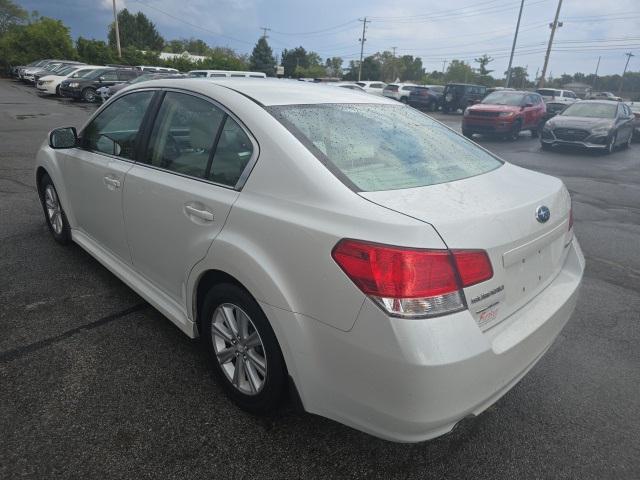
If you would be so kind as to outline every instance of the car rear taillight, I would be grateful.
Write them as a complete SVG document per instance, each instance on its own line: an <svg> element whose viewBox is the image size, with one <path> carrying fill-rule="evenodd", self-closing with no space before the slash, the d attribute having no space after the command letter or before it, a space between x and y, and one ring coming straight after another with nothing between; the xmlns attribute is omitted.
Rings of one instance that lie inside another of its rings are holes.
<svg viewBox="0 0 640 480"><path fill-rule="evenodd" d="M412 318L431 317L463 310L465 306L461 289L468 286L490 279L493 275L491 264L485 250L459 250L419 249L391 246L343 238L333 249L331 256L358 288L391 315Z"/></svg>

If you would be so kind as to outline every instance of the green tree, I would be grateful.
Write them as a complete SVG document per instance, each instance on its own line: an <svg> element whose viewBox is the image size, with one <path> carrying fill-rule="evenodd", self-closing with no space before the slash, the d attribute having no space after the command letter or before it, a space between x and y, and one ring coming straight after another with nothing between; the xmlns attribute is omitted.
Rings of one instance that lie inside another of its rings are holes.
<svg viewBox="0 0 640 480"><path fill-rule="evenodd" d="M182 53L186 51L191 54L205 56L211 53L211 49L203 40L194 38L188 39L174 39L164 44L164 51L172 53Z"/></svg>
<svg viewBox="0 0 640 480"><path fill-rule="evenodd" d="M159 54L155 52L149 51L144 52L133 46L128 46L123 48L122 49L122 58L118 59L118 63L134 66L139 65L160 66L162 63L159 58Z"/></svg>
<svg viewBox="0 0 640 480"><path fill-rule="evenodd" d="M302 46L289 50L285 48L282 52L281 64L284 68L284 77L296 77L296 69L301 68L305 69L309 67L309 62L307 56L307 51Z"/></svg>
<svg viewBox="0 0 640 480"><path fill-rule="evenodd" d="M75 57L75 50L67 27L60 21L45 17L38 17L29 24L22 26L12 26L0 39L0 59L7 65L14 65L25 64L41 58L65 58L69 59Z"/></svg>
<svg viewBox="0 0 640 480"><path fill-rule="evenodd" d="M452 60L449 64L445 77L446 82L464 82L466 83L474 80L474 74L472 69L469 64L463 61L457 60Z"/></svg>
<svg viewBox="0 0 640 480"><path fill-rule="evenodd" d="M315 64L308 67L297 67L293 75L297 78L320 78L326 76L326 69L323 65Z"/></svg>
<svg viewBox="0 0 640 480"><path fill-rule="evenodd" d="M474 59L474 62L478 63L479 67L478 71L481 76L487 76L494 70L488 70L487 68L488 64L492 62L494 59L486 54L485 54L480 57Z"/></svg>
<svg viewBox="0 0 640 480"><path fill-rule="evenodd" d="M331 77L335 77L339 78L342 77L342 71L343 59L340 57L332 57L326 59L325 67L327 74Z"/></svg>
<svg viewBox="0 0 640 480"><path fill-rule="evenodd" d="M514 88L526 88L528 83L528 72L526 68L521 66L517 66L512 68L511 73L511 86ZM505 71L505 76L507 73Z"/></svg>
<svg viewBox="0 0 640 480"><path fill-rule="evenodd" d="M264 72L268 76L274 76L275 72L276 62L272 50L265 37L261 37L256 44L250 57L250 69L254 71Z"/></svg>
<svg viewBox="0 0 640 480"><path fill-rule="evenodd" d="M405 55L399 58L400 68L399 67L401 81L420 81L423 77L425 72L423 67L421 58L417 57L414 58L412 55Z"/></svg>
<svg viewBox="0 0 640 480"><path fill-rule="evenodd" d="M101 65L114 63L114 53L103 40L87 39L79 36L76 42L77 59L88 64Z"/></svg>
<svg viewBox="0 0 640 480"><path fill-rule="evenodd" d="M134 47L141 50L161 51L164 45L164 40L157 31L155 26L141 11L133 15L126 8L118 12L118 20L120 36L120 40L122 48L129 47ZM112 23L109 28L108 37L109 44L112 48L116 47L115 25Z"/></svg>
<svg viewBox="0 0 640 480"><path fill-rule="evenodd" d="M24 23L28 18L28 14L26 10L12 2L11 0L0 0L0 37L6 33L11 26Z"/></svg>

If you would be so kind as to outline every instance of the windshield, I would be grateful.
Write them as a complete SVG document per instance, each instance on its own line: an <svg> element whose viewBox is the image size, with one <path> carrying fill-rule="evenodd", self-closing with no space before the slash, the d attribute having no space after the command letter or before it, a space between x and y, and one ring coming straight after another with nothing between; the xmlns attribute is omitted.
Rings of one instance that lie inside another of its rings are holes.
<svg viewBox="0 0 640 480"><path fill-rule="evenodd" d="M60 70L56 72L56 74L62 76L62 75L66 75L74 71L74 70L78 68L75 66L68 66L68 67L61 69Z"/></svg>
<svg viewBox="0 0 640 480"><path fill-rule="evenodd" d="M486 104L502 105L517 106L521 105L523 102L524 95L520 93L516 93L500 91L498 91L490 94L483 99L481 103Z"/></svg>
<svg viewBox="0 0 640 480"><path fill-rule="evenodd" d="M561 114L563 116L584 117L593 118L616 118L617 103L588 103L578 102L580 103L575 103L567 107Z"/></svg>
<svg viewBox="0 0 640 480"><path fill-rule="evenodd" d="M400 105L360 104L315 104L311 105L289 105L268 107L269 112L287 128L339 178L351 188L361 191L378 191L417 187L449 182L481 174L499 167L503 163L476 145L461 137L448 128L416 110Z"/></svg>

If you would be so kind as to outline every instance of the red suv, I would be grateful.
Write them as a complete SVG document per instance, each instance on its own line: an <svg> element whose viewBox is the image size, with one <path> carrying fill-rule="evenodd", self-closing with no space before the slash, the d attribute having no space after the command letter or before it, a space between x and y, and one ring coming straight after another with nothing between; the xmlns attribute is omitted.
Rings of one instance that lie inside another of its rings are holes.
<svg viewBox="0 0 640 480"><path fill-rule="evenodd" d="M501 134L510 139L517 139L521 130L530 130L533 137L537 137L543 123L543 118L546 112L546 108L542 97L537 93L518 91L508 91L496 91L490 94L479 103L469 107L465 110L462 123L462 134L470 139L474 133L485 134Z"/></svg>

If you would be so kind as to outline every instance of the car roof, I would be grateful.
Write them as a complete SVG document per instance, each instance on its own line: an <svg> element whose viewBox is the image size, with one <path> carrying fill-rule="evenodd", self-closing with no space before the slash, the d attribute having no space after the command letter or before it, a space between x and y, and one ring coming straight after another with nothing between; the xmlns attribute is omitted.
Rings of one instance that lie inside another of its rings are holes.
<svg viewBox="0 0 640 480"><path fill-rule="evenodd" d="M181 78L179 79L161 79L135 84L139 88L146 86L176 88L188 90L204 94L213 93L216 85L224 87L243 95L264 106L277 105L346 103L369 103L398 105L396 101L380 96L369 95L365 96L360 92L344 88L335 88L329 84L314 83L270 78L209 78L205 79L189 78Z"/></svg>

